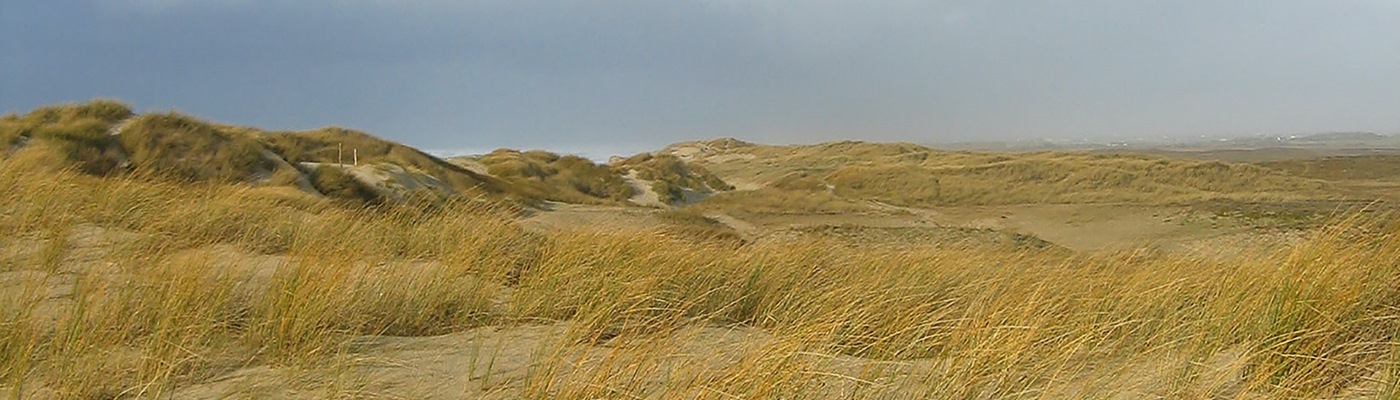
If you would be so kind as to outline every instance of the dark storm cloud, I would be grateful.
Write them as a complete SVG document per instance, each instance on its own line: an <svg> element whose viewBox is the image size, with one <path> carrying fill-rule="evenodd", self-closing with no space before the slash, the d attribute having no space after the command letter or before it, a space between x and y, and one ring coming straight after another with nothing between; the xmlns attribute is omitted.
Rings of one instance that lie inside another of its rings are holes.
<svg viewBox="0 0 1400 400"><path fill-rule="evenodd" d="M1400 5L1387 1L894 1L890 2L780 1L366 1L108 0L92 2L0 2L0 110L22 110L41 104L103 96L123 98L144 109L175 108L222 121L289 129L335 124L359 128L425 148L487 149L498 146L633 151L681 140L731 135L770 143L841 139L932 141L1045 137L1152 137L1354 130L1397 131L1400 121Z"/></svg>

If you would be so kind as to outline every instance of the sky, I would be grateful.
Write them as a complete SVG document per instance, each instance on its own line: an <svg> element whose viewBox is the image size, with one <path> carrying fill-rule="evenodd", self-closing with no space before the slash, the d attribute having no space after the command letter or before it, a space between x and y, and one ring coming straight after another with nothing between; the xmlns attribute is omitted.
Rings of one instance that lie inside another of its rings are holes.
<svg viewBox="0 0 1400 400"><path fill-rule="evenodd" d="M500 147L537 148L596 155L636 153L678 141L728 137L764 143L808 143L843 139L929 143L1031 139L1158 139L1354 131L1400 133L1400 0L922 0L859 1L795 0L538 1L534 0L0 0L0 113L100 97L124 100L140 111L177 110L215 121L284 131L333 125L357 129L425 149L448 153L481 152Z"/></svg>

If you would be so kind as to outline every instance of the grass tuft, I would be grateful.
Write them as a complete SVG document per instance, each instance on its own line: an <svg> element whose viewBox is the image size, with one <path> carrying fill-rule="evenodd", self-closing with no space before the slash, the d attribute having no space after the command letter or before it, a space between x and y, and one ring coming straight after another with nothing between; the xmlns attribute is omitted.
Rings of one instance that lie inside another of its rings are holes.
<svg viewBox="0 0 1400 400"><path fill-rule="evenodd" d="M60 165L28 145L0 162L0 394L13 398L174 398L215 396L201 390L244 378L266 385L285 384L290 397L384 396L445 374L419 372L474 353L470 372L421 396L545 398L1318 398L1394 396L1400 344L1400 220L1384 212L1345 213L1290 247L1243 247L1229 262L1147 250L1081 253L1041 246L950 246L937 242L895 247L854 244L813 235L748 243L695 208L659 213L660 227L648 230L592 229L532 233L517 224L518 209L486 199L416 197L372 206L332 201L285 188L247 185L245 178L260 171L264 142L248 134L177 115L151 115L134 119L118 140L140 172L178 179L151 179L143 173L98 175ZM992 160L980 155L924 154L919 147L835 143L820 151L876 154L910 165L817 166L806 174L788 172L772 190L821 196L845 208L845 195L877 198L892 203L995 202L984 196L1010 181L1026 185L1028 199L1107 201L1088 181L1123 196L1233 194L1253 185L1308 191L1312 187L1253 167L1075 155L1040 155ZM518 179L538 179L600 167L541 152L510 154L523 163ZM976 177L990 182L956 185L977 190L891 195L929 177L947 183ZM88 129L24 134L48 142L97 140ZM384 354L422 354L432 365L402 365ZM394 386L375 386L382 373L406 370ZM270 396L251 387L230 397ZM939 157L974 157L986 162L948 161Z"/></svg>

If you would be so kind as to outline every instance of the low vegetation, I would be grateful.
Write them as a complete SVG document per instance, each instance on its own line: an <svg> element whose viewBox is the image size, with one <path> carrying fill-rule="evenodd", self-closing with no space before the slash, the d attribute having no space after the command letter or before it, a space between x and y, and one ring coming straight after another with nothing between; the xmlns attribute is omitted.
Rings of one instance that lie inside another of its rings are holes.
<svg viewBox="0 0 1400 400"><path fill-rule="evenodd" d="M836 195L832 187L828 186L821 175L805 171L797 171L780 178L761 189L723 193L711 197L691 207L699 209L721 211L731 215L743 217L765 214L823 214L827 215L869 212L873 209L859 200L849 199Z"/></svg>
<svg viewBox="0 0 1400 400"><path fill-rule="evenodd" d="M1102 203L1123 202L1146 203L1183 202L1218 199L1277 200L1309 196L1326 197L1325 183L1294 178L1249 165L1212 162L1189 162L1158 159L1098 156L1075 154L1058 154L1027 157L981 164L932 167L907 166L843 167L825 179L843 197L876 199L894 204L912 206L1014 204L1037 203Z"/></svg>
<svg viewBox="0 0 1400 400"><path fill-rule="evenodd" d="M1265 162L1258 164L1264 167L1281 171L1288 174L1303 177L1333 181L1354 180L1377 180L1400 181L1400 155L1390 154L1380 154L1343 157L1338 156L1307 159Z"/></svg>
<svg viewBox="0 0 1400 400"><path fill-rule="evenodd" d="M582 204L621 204L634 196L633 188L611 168L596 164L586 158L570 155L562 155L541 151L519 151L502 149L480 157L477 161L486 166L490 174L503 179L510 183L513 189L531 198Z"/></svg>
<svg viewBox="0 0 1400 400"><path fill-rule="evenodd" d="M919 207L1059 203L1174 203L1226 199L1246 201L1313 199L1337 199L1342 196L1327 183L1248 164L1180 160L1134 155L1049 152L1012 155L940 151L910 144L876 144L856 142L842 142L808 146L745 146L696 158L695 162L720 172L720 176L751 180L771 188L815 192L825 188L837 196L854 201L872 200L895 205ZM790 183L798 175L804 182L796 187Z"/></svg>
<svg viewBox="0 0 1400 400"><path fill-rule="evenodd" d="M634 173L637 178L652 182L651 189L666 203L676 203L684 200L686 191L709 194L708 193L734 190L734 187L701 166L685 162L678 157L667 154L659 154L644 153L632 157L620 160L612 164L613 168Z"/></svg>
<svg viewBox="0 0 1400 400"><path fill-rule="evenodd" d="M168 396L216 377L224 365L266 366L324 379L297 380L310 389L366 394L347 377L365 337L431 335L489 325L561 322L572 340L537 350L536 374L512 389L514 398L591 398L610 395L763 397L776 391L828 396L833 380L855 384L855 397L1075 397L1118 390L1170 397L1233 397L1249 393L1271 397L1324 397L1374 383L1395 391L1400 329L1400 228L1389 218L1337 221L1297 248L1221 263L1139 253L1093 255L923 247L903 250L852 249L813 241L731 247L623 232L529 234L486 205L457 203L434 208L346 208L308 196L265 188L95 177L32 167L41 161L21 155L0 163L1 203L6 275L0 341L0 381L9 392L63 398ZM660 371L645 366L663 364L661 349L644 345L669 332L698 324L737 325L769 331L776 340L728 366ZM607 342L619 349L615 359L570 368L572 348ZM1239 376L1217 383L1203 367L1222 356L1239 363ZM76 239L79 232L107 232L94 237L112 244L100 247ZM1126 386L1134 374L1160 381L1142 388ZM696 215L675 214L675 219L694 222Z"/></svg>
<svg viewBox="0 0 1400 400"><path fill-rule="evenodd" d="M915 248L937 242L942 247L972 247L982 249L1002 247L1001 251L1026 249L1049 250L1059 246L1029 235L1009 233L985 228L945 227L873 227L850 224L852 225L825 225L793 228L784 233L827 239L856 248L861 248L869 246L896 248Z"/></svg>
<svg viewBox="0 0 1400 400"><path fill-rule="evenodd" d="M44 148L56 167L71 166L93 174L108 174L119 168L125 162L125 156L109 134L112 127L119 122L134 115L129 107L122 103L108 100L95 100L84 104L71 104L43 107L32 111L22 116L10 115L0 118L0 146L4 153L14 152L20 145L30 145Z"/></svg>
<svg viewBox="0 0 1400 400"><path fill-rule="evenodd" d="M432 176L459 191L469 193L505 194L510 189L501 182L473 172L422 152L414 148L375 137L362 132L341 128L330 127L304 132L281 132L264 134L259 137L267 147L291 163L352 164L356 161L363 165L382 163L388 163Z"/></svg>
<svg viewBox="0 0 1400 400"><path fill-rule="evenodd" d="M308 168L306 174L309 178L312 185L321 193L331 198L348 199L370 204L376 204L385 201L384 196L350 174L340 167L333 165L322 165Z"/></svg>
<svg viewBox="0 0 1400 400"><path fill-rule="evenodd" d="M825 162L757 174L765 189L717 194L709 201L679 210L622 209L662 221L649 229L526 230L506 195L338 201L301 190L244 179L282 167L262 151L295 163L310 163L313 185L338 197L363 196L344 171L326 159L327 143L354 143L362 157L427 171L466 171L421 153L357 142L354 132L328 131L307 137L224 127L169 113L131 117L96 104L3 118L0 131L17 144L0 161L0 305L0 398L397 397L584 398L1394 398L1400 394L1400 218L1377 206L1310 222L1289 246L1244 246L1214 259L1147 249L1110 252L1073 252L1022 236L1005 235L1006 244L947 243L941 237L893 245L842 240L841 235L909 235L906 228L812 228L795 237L750 241L708 212L742 210L853 213L878 205L981 204L1220 198L1219 203L1326 195L1322 184L1253 166L1053 153L1010 156L924 152L917 147L882 147L856 143L825 144ZM614 199L617 170L551 154L498 152L491 176L462 172L454 185L505 191L526 180L552 183L598 199ZM619 164L655 180L718 189L703 169L657 156ZM78 148L122 149L109 170L91 170L86 158L52 158L60 143L89 143ZM986 231L922 229L920 234L994 235ZM93 133L121 122L123 137L104 139ZM878 154L884 165L837 153ZM1259 218L1295 218L1261 206ZM190 169L189 160L209 162L209 169Z"/></svg>
<svg viewBox="0 0 1400 400"><path fill-rule="evenodd" d="M465 196L489 195L529 200L495 179L474 173L412 148L347 129L326 128L305 132L270 133L254 128L217 124L174 112L135 115L126 104L105 100L96 100L85 103L45 107L20 115L0 117L0 142L6 145L5 153L12 154L20 150L45 153L54 168L72 168L98 176L134 174L193 182L236 182L301 188L363 204L387 195L367 182L359 181L345 170L327 171L320 166L339 163L352 164L358 161L366 165L390 165L443 182L457 194Z"/></svg>
<svg viewBox="0 0 1400 400"><path fill-rule="evenodd" d="M736 246L744 244L745 240L740 233L723 223L694 210L673 209L656 214L662 222L660 229L663 233L691 241L698 242L715 242L731 246Z"/></svg>
<svg viewBox="0 0 1400 400"><path fill-rule="evenodd" d="M164 175L171 178L194 182L216 181L221 182L254 181L268 178L279 166L254 136L223 130L210 123L174 113L143 115L130 121L114 139L127 154L134 169L142 173Z"/></svg>
<svg viewBox="0 0 1400 400"><path fill-rule="evenodd" d="M742 218L758 214L834 214L857 213L871 211L870 207L837 196L826 191L804 191L769 188L755 190L720 193L690 207L695 209L719 211Z"/></svg>

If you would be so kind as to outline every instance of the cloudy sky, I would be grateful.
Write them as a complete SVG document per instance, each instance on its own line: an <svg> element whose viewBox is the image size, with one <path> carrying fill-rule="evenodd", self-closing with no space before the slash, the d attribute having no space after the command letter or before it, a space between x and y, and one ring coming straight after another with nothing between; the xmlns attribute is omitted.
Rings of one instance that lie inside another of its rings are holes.
<svg viewBox="0 0 1400 400"><path fill-rule="evenodd" d="M544 148L595 153L631 153L676 141L729 136L766 143L812 142L841 139L929 142L1031 138L1157 138L1348 131L1400 132L1400 0L1043 0L742 1L330 0L88 0L40 1L0 0L0 112L23 111L39 105L104 97L123 99L140 110L177 110L217 121L286 130L336 125L360 129L426 149L487 150L498 147Z"/></svg>

